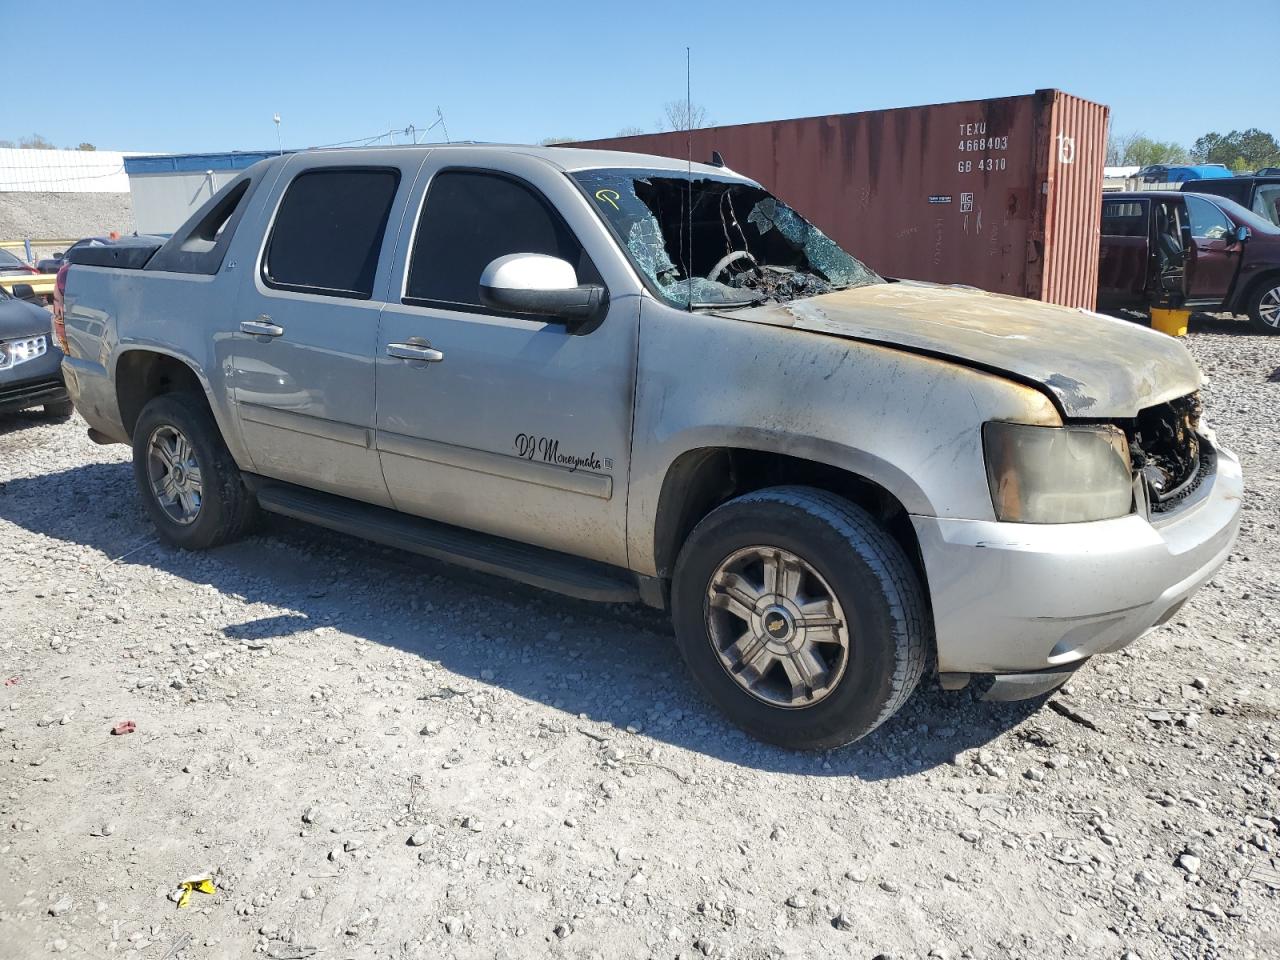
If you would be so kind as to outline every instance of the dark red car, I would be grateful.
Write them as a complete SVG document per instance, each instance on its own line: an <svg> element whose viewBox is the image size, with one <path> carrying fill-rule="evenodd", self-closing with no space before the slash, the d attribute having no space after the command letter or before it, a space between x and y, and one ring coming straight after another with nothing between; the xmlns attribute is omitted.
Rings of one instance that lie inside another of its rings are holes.
<svg viewBox="0 0 1280 960"><path fill-rule="evenodd" d="M1102 208L1098 303L1101 310L1147 309L1153 306L1182 307L1211 312L1247 313L1254 328L1263 333L1280 335L1280 228L1228 198L1187 192L1149 191L1104 194Z"/></svg>

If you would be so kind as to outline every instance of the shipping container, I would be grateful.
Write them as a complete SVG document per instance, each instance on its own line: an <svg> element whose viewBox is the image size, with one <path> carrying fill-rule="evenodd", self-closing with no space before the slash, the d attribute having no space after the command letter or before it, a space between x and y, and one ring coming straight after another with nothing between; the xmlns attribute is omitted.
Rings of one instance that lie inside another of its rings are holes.
<svg viewBox="0 0 1280 960"><path fill-rule="evenodd" d="M1056 90L1042 90L1030 95L719 127L591 141L580 145L707 161L718 151L728 168L754 179L814 222L851 253L885 276L961 284L1092 310L1096 301L1100 207L1109 108Z"/></svg>

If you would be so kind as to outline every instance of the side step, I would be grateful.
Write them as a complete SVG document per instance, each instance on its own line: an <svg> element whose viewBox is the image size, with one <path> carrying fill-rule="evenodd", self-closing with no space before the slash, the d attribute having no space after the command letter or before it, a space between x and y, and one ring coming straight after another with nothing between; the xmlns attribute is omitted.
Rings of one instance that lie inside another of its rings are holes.
<svg viewBox="0 0 1280 960"><path fill-rule="evenodd" d="M344 498L266 479L246 476L263 510L313 523L322 527L580 599L595 601L630 603L641 600L635 576L621 568L429 520Z"/></svg>

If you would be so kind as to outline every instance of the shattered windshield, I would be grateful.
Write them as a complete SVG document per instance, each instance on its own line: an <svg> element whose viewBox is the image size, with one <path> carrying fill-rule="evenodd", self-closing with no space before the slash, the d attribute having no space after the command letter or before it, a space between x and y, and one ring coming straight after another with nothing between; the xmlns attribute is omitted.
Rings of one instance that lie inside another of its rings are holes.
<svg viewBox="0 0 1280 960"><path fill-rule="evenodd" d="M785 301L878 282L882 279L780 200L753 183L698 174L692 181L677 172L618 169L580 171L571 175L593 201L641 271L668 302L681 308L740 306L770 300Z"/></svg>

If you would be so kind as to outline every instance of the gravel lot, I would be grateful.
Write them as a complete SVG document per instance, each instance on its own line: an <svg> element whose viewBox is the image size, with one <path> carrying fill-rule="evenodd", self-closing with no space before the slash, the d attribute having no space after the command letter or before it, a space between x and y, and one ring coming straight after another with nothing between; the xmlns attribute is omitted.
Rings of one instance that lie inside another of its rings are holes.
<svg viewBox="0 0 1280 960"><path fill-rule="evenodd" d="M1092 663L1051 703L984 704L926 681L903 713L859 745L827 755L792 754L747 740L697 698L675 654L664 617L646 610L581 604L279 520L249 541L200 556L159 547L135 495L126 448L93 446L78 419L58 425L28 414L0 424L0 957L361 957L908 957L1053 958L1280 957L1280 677L1277 673L1280 473L1280 340L1249 336L1231 323L1201 324L1187 341L1211 380L1205 396L1211 424L1243 458L1249 486L1242 539L1225 569L1173 622L1119 655ZM216 889L179 910L171 897L182 879L211 871ZM122 719L136 723L134 734L109 734Z"/></svg>

